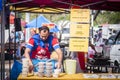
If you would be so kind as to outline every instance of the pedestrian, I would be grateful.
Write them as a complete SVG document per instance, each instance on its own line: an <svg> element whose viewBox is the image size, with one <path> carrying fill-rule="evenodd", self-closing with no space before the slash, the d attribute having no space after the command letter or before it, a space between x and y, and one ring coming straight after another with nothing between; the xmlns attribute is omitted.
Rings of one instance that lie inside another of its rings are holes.
<svg viewBox="0 0 120 80"><path fill-rule="evenodd" d="M32 37L35 33L36 35L36 30L37 29L33 28L29 30L31 31L30 32L30 33Z"/></svg>
<svg viewBox="0 0 120 80"><path fill-rule="evenodd" d="M30 64L29 68L30 72L33 70L33 66L34 66L32 62L32 59L50 59L50 56L51 52L55 50L58 56L57 68L60 68L61 67L62 57L62 52L60 48L59 43L57 38L51 35L50 36L49 28L47 26L43 26L39 28L39 33L32 36L29 40L28 44L26 45L26 49L24 55L24 57L29 59L29 66Z"/></svg>
<svg viewBox="0 0 120 80"><path fill-rule="evenodd" d="M19 31L15 31L15 29L13 29L10 34L10 42L15 43L15 42L18 43L20 42L20 35ZM9 41L8 40L8 42L9 42Z"/></svg>
<svg viewBox="0 0 120 80"><path fill-rule="evenodd" d="M102 33L102 29L99 29L97 36L96 46L100 46L103 45Z"/></svg>
<svg viewBox="0 0 120 80"><path fill-rule="evenodd" d="M97 52L95 49L95 45L92 44L90 40L89 42L88 51L88 59L95 57L94 56Z"/></svg>
<svg viewBox="0 0 120 80"><path fill-rule="evenodd" d="M98 35L98 31L97 30L94 36L94 42L98 41L97 40Z"/></svg>
<svg viewBox="0 0 120 80"><path fill-rule="evenodd" d="M30 31L30 35L28 37L26 34L26 42L28 42L31 37L35 34L37 33L36 30L36 28L31 28ZM26 32L28 32L27 30Z"/></svg>

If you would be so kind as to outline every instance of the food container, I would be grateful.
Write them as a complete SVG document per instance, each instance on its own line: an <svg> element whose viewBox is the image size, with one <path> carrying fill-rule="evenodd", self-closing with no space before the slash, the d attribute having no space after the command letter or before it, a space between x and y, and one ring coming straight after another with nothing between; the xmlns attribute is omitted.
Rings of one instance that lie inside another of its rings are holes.
<svg viewBox="0 0 120 80"><path fill-rule="evenodd" d="M38 65L40 66L44 66L45 64L45 62L39 62Z"/></svg>
<svg viewBox="0 0 120 80"><path fill-rule="evenodd" d="M28 72L29 70L29 68L22 68L22 72Z"/></svg>
<svg viewBox="0 0 120 80"><path fill-rule="evenodd" d="M58 78L59 76L59 74L57 74L53 73L53 77L55 78Z"/></svg>
<svg viewBox="0 0 120 80"><path fill-rule="evenodd" d="M52 73L46 73L45 76L48 77L52 77Z"/></svg>
<svg viewBox="0 0 120 80"><path fill-rule="evenodd" d="M22 77L27 77L28 73L27 72L23 72L21 73Z"/></svg>
<svg viewBox="0 0 120 80"><path fill-rule="evenodd" d="M56 74L60 74L61 70L62 69L54 69L54 73Z"/></svg>
<svg viewBox="0 0 120 80"><path fill-rule="evenodd" d="M36 74L40 77L43 77L44 76L44 72L38 72L38 74Z"/></svg>
<svg viewBox="0 0 120 80"><path fill-rule="evenodd" d="M52 66L52 62L46 62L46 66Z"/></svg>
<svg viewBox="0 0 120 80"><path fill-rule="evenodd" d="M48 70L52 70L53 67L51 66L46 66L47 71Z"/></svg>

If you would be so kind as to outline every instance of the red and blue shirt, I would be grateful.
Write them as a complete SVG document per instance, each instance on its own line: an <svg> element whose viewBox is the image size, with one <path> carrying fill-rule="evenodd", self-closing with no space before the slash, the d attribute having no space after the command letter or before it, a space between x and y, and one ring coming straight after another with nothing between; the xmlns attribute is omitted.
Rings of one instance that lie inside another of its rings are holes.
<svg viewBox="0 0 120 80"><path fill-rule="evenodd" d="M45 59L45 58L49 59L50 57L50 55L52 51L58 49L56 48L60 48L59 43L57 38L52 36L53 35L49 35L47 40L44 41L41 39L39 34L36 34L32 36L29 41L27 45L26 44L26 48L29 48L31 51L30 55L32 59L38 58L39 59Z"/></svg>

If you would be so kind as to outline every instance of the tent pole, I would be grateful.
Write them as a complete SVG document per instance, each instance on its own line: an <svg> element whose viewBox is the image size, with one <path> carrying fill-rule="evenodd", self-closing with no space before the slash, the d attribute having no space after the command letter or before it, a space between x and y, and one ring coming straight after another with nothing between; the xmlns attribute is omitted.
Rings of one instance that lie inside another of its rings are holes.
<svg viewBox="0 0 120 80"><path fill-rule="evenodd" d="M15 24L16 21L15 20L17 16L16 14L17 14L15 11L15 17L14 22L14 59L16 59L16 27L18 26L15 25L16 23ZM16 7L15 5L15 9L16 11Z"/></svg>
<svg viewBox="0 0 120 80"><path fill-rule="evenodd" d="M37 27L37 19L38 15L36 15L36 29Z"/></svg>
<svg viewBox="0 0 120 80"><path fill-rule="evenodd" d="M32 0L24 0L26 1L21 1L13 3L9 3L5 5L8 6L19 4L29 2L34 1Z"/></svg>
<svg viewBox="0 0 120 80"><path fill-rule="evenodd" d="M1 13L2 18L1 23L1 80L4 80L5 78L5 56L4 52L5 40L5 4L4 0L2 0L2 13L1 11L2 15Z"/></svg>
<svg viewBox="0 0 120 80"><path fill-rule="evenodd" d="M83 7L81 8L92 6L90 5L95 5L100 4L106 2L104 1L97 1L99 2L95 2L88 4L80 6Z"/></svg>
<svg viewBox="0 0 120 80"><path fill-rule="evenodd" d="M61 3L66 4L71 6L75 6L82 7L79 5L70 3L57 0L52 0L59 3Z"/></svg>
<svg viewBox="0 0 120 80"><path fill-rule="evenodd" d="M9 32L8 36L9 34L9 48L8 51L10 51L6 53L8 54L12 54L9 52L11 52L10 41L11 36L10 33L11 33L10 30L10 22L8 26L9 28L8 32L9 30L8 34ZM9 75L10 73L11 67L11 62L10 55L9 56ZM10 16L9 19L10 21ZM10 78L10 79L11 79L12 78ZM10 75L9 76L10 77Z"/></svg>
<svg viewBox="0 0 120 80"><path fill-rule="evenodd" d="M72 6L77 6L82 8L91 6L92 5L101 4L99 3L104 3L106 1L102 1L94 2L89 4L83 5L79 5L70 3L57 0L52 0L59 3L61 3L66 4Z"/></svg>

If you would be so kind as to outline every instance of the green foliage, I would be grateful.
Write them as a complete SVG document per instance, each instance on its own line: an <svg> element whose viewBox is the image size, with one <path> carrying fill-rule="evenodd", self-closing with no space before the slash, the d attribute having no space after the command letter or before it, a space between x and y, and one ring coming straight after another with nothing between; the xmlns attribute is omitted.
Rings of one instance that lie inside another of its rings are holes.
<svg viewBox="0 0 120 80"><path fill-rule="evenodd" d="M21 15L21 19L24 20L25 20L25 13L20 13Z"/></svg>
<svg viewBox="0 0 120 80"><path fill-rule="evenodd" d="M119 24L120 22L120 12L106 11L102 11L97 17L97 18L94 23L94 25L98 25L107 23L110 24Z"/></svg>
<svg viewBox="0 0 120 80"><path fill-rule="evenodd" d="M51 21L51 22L56 23L59 21L64 20L62 21L67 20L69 20L69 14L48 14L44 15L45 17Z"/></svg>
<svg viewBox="0 0 120 80"><path fill-rule="evenodd" d="M33 13L30 13L30 21L38 17L39 14L35 13L37 14Z"/></svg>
<svg viewBox="0 0 120 80"><path fill-rule="evenodd" d="M38 17L39 15L43 15L44 16L49 20L54 23L57 23L59 21L64 20L62 21L66 20L70 20L70 14L44 14L34 13L30 13L30 21ZM26 14L27 13L19 13L21 16L22 20L25 20Z"/></svg>

